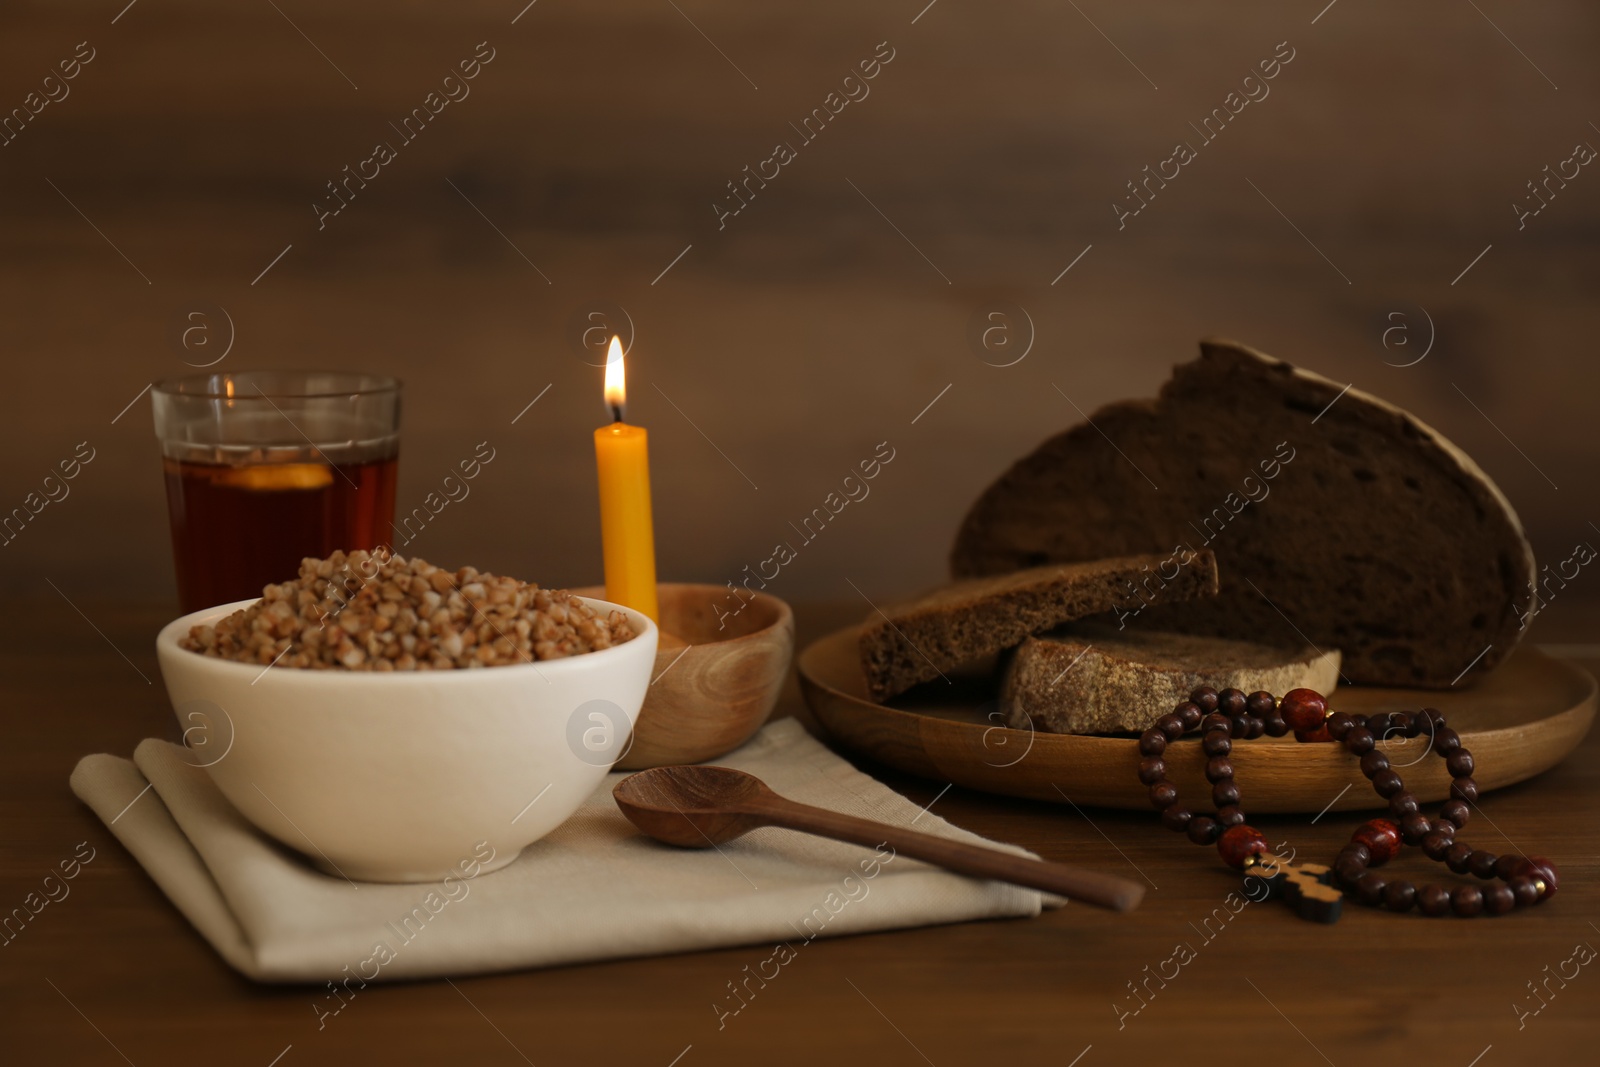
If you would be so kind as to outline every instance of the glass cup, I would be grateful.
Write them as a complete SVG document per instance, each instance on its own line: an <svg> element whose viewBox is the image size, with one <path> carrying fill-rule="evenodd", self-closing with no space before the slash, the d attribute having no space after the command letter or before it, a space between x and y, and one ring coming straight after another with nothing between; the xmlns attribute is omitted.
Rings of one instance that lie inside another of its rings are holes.
<svg viewBox="0 0 1600 1067"><path fill-rule="evenodd" d="M395 506L401 383L387 376L325 371L247 371L189 376L159 381L152 389L154 424L161 446L180 603L184 613L260 595L265 585L294 579L305 556L325 557L335 550L374 549L388 542Z"/></svg>

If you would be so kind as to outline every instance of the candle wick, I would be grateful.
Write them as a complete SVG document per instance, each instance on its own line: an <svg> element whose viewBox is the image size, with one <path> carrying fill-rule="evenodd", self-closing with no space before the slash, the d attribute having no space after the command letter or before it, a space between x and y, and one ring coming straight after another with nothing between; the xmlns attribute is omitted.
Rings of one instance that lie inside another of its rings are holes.
<svg viewBox="0 0 1600 1067"><path fill-rule="evenodd" d="M624 422L624 409L622 404L611 404L609 406L613 416L614 422L619 423Z"/></svg>

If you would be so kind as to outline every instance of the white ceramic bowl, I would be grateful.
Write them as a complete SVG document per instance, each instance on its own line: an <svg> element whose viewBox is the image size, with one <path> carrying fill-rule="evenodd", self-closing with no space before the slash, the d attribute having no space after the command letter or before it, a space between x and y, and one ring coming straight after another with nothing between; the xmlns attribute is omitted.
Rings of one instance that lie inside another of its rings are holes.
<svg viewBox="0 0 1600 1067"><path fill-rule="evenodd" d="M433 881L496 869L564 821L592 793L626 745L650 680L659 631L646 615L599 600L583 598L599 611L623 610L637 636L623 645L564 659L482 669L383 673L260 667L201 655L180 648L177 641L196 624L213 622L254 602L243 601L190 614L167 624L157 637L158 659L170 699L186 733L202 725L205 746L192 746L221 792L250 822L329 872L355 880L387 882Z"/></svg>

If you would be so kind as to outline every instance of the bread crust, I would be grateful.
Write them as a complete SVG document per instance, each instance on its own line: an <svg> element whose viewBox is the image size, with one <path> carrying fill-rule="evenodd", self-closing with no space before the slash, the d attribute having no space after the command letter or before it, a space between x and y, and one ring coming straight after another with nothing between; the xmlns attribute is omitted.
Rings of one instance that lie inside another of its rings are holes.
<svg viewBox="0 0 1600 1067"><path fill-rule="evenodd" d="M1013 647L1032 634L1048 631L1066 622L1109 611L1124 625L1157 605L1217 592L1216 560L1210 551L1175 552L1051 565L958 582L933 591L916 600L872 613L863 624L858 642L867 689L874 700L884 700L921 682L934 681L958 666Z"/></svg>
<svg viewBox="0 0 1600 1067"><path fill-rule="evenodd" d="M955 576L992 574L1027 566L1151 550L1177 541L1216 551L1223 588L1212 602L1156 608L1147 622L1164 629L1343 651L1345 676L1355 682L1441 688L1470 683L1505 658L1523 635L1517 600L1532 586L1534 559L1516 512L1499 488L1463 451L1422 420L1389 402L1228 340L1205 340L1198 359L1178 366L1156 398L1108 403L1082 424L1053 437L1011 467L972 506L961 527L950 559ZM1269 476L1263 474L1280 441L1295 453ZM1259 501L1248 490L1250 477L1263 491Z"/></svg>

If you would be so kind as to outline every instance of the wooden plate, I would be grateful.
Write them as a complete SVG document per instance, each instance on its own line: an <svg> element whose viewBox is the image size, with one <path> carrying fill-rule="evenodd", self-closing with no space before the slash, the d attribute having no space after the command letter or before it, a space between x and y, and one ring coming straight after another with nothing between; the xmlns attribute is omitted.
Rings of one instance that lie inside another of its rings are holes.
<svg viewBox="0 0 1600 1067"><path fill-rule="evenodd" d="M909 773L978 790L1051 801L1123 808L1149 808L1146 790L1136 779L1137 749L1133 737L1043 734L1006 728L996 708L993 679L976 675L923 685L883 706L867 699L853 626L812 643L799 657L798 670L805 699L823 726L841 746ZM1473 689L1451 692L1342 686L1332 701L1340 710L1366 714L1431 706L1440 709L1476 758L1478 787L1485 791L1524 780L1555 766L1579 744L1590 728L1597 708L1597 682L1585 670L1524 645ZM1342 745L1297 743L1290 736L1236 745L1232 757L1249 811L1313 812L1384 807ZM1408 789L1425 802L1446 799L1450 782L1443 760L1429 752L1430 738L1394 738L1383 743L1392 764L1404 776ZM1165 759L1185 803L1199 811L1210 803L1199 742L1191 738L1170 744Z"/></svg>

